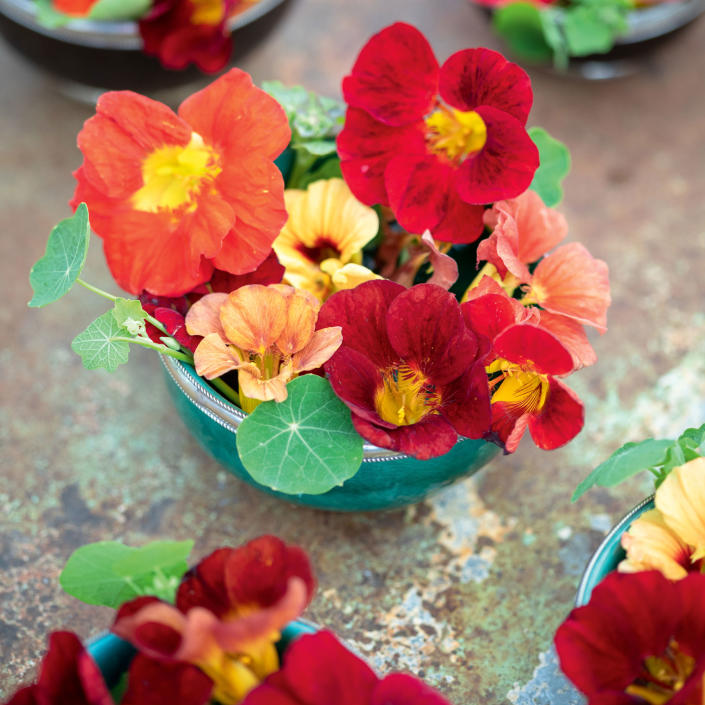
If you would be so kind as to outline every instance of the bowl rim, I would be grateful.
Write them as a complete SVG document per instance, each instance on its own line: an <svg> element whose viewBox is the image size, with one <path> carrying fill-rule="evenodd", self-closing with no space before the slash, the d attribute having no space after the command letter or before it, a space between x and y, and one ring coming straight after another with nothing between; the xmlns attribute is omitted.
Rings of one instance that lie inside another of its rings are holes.
<svg viewBox="0 0 705 705"><path fill-rule="evenodd" d="M677 2L666 2L643 8L636 8L630 12L627 18L628 26L627 32L616 39L616 45L629 45L656 38L669 33L684 26L696 18L705 11L705 0L681 0Z"/></svg>
<svg viewBox="0 0 705 705"><path fill-rule="evenodd" d="M583 606L588 603L592 591L599 582L594 580L596 572L601 572L609 566L611 571L617 568L615 561L617 551L621 551L621 536L638 516L653 507L654 503L654 494L644 499L623 516L615 526L608 533L595 551L583 572L578 588L575 601L575 607Z"/></svg>
<svg viewBox="0 0 705 705"><path fill-rule="evenodd" d="M0 13L28 29L51 38L78 45L101 49L124 50L142 50L143 44L136 21L112 21L106 20L74 19L59 27L51 28L42 25L36 18L36 3L32 0L0 0ZM258 0L258 2L227 20L227 28L231 32L255 21L285 1L283 0Z"/></svg>

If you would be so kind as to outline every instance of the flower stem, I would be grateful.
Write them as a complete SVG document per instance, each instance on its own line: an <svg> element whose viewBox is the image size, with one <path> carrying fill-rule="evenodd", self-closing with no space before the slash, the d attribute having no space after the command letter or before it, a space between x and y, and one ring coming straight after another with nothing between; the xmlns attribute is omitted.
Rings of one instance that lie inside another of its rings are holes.
<svg viewBox="0 0 705 705"><path fill-rule="evenodd" d="M149 340L141 338L135 338L124 336L117 336L110 339L116 341L137 344L147 348L155 350L163 354L168 355L188 364L193 364L193 356L185 353L176 351L165 345L154 343Z"/></svg>
<svg viewBox="0 0 705 705"><path fill-rule="evenodd" d="M118 297L112 295L94 286L89 284L80 278L76 278L76 282L85 288L105 298L114 302L116 301Z"/></svg>
<svg viewBox="0 0 705 705"><path fill-rule="evenodd" d="M213 378L215 379L209 380L210 384L223 394L228 400L240 407L240 398L238 393L233 388L220 378Z"/></svg>

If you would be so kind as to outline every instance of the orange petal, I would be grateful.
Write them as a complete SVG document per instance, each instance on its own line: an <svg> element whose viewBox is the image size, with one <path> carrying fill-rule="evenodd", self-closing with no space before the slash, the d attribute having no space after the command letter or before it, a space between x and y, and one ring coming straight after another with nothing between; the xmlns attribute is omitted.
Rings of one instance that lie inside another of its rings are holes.
<svg viewBox="0 0 705 705"><path fill-rule="evenodd" d="M568 350L573 358L576 370L594 364L597 360L596 354L588 339L582 324L574 319L532 307L528 309L539 314L538 325L552 333Z"/></svg>
<svg viewBox="0 0 705 705"><path fill-rule="evenodd" d="M695 561L705 557L705 458L697 458L671 471L655 494L655 506L662 514L667 525L680 539L692 547L691 561Z"/></svg>
<svg viewBox="0 0 705 705"><path fill-rule="evenodd" d="M245 351L263 354L280 336L286 323L286 297L274 287L254 284L244 286L229 294L226 302L220 308L220 318L227 338L239 348Z"/></svg>
<svg viewBox="0 0 705 705"><path fill-rule="evenodd" d="M205 296L191 306L185 317L186 328L190 335L195 335L206 336L212 333L216 333L225 339L225 334L221 323L219 314L221 306L227 299L228 294L220 293L213 293Z"/></svg>
<svg viewBox="0 0 705 705"><path fill-rule="evenodd" d="M197 374L209 380L220 376L231 370L239 368L243 363L232 347L227 345L221 336L215 332L206 336L198 345L194 354L194 364Z"/></svg>
<svg viewBox="0 0 705 705"><path fill-rule="evenodd" d="M296 354L292 361L294 373L298 373L315 369L323 365L336 351L342 343L342 327L338 326L334 326L316 330L306 347Z"/></svg>
<svg viewBox="0 0 705 705"><path fill-rule="evenodd" d="M686 576L690 562L690 551L687 545L667 526L661 513L657 510L649 510L634 521L627 532L622 535L621 543L627 554L626 559L619 564L619 571L624 572L638 572L648 570L658 570L666 577L672 580L677 580Z"/></svg>
<svg viewBox="0 0 705 705"><path fill-rule="evenodd" d="M611 302L607 264L591 256L584 246L578 243L570 243L560 247L539 263L530 282L530 287L527 295L528 301L538 303L546 310L570 317L584 324L594 326L602 333L606 331L606 310Z"/></svg>
<svg viewBox="0 0 705 705"><path fill-rule="evenodd" d="M248 398L264 401L269 401L273 400L279 402L286 400L287 396L286 383L292 378L293 374L290 364L281 369L279 375L273 378L267 379L262 378L260 370L254 365L249 365L239 370L238 375L238 380L241 393Z"/></svg>
<svg viewBox="0 0 705 705"><path fill-rule="evenodd" d="M458 264L453 258L440 252L430 232L427 229L421 237L421 241L430 251L429 257L431 265L433 269L433 273L428 283L437 285L447 290L458 280Z"/></svg>
<svg viewBox="0 0 705 705"><path fill-rule="evenodd" d="M314 308L310 299L311 294L294 290L294 293L287 298L287 304L285 324L283 331L277 340L276 345L283 354L288 356L300 351L307 345L313 334L317 317L317 310L318 300Z"/></svg>

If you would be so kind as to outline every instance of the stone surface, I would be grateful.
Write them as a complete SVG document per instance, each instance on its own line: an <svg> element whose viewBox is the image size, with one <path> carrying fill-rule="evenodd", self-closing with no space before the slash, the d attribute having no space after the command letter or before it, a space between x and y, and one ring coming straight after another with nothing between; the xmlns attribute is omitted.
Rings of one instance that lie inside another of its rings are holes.
<svg viewBox="0 0 705 705"><path fill-rule="evenodd" d="M309 549L322 586L307 616L333 629L382 670L405 669L422 676L457 703L567 704L580 701L559 675L551 649L552 633L571 607L581 569L609 526L648 492L648 482L638 479L615 491L594 490L574 506L569 501L572 490L591 468L624 441L651 434L668 437L705 419L705 313L702 305L705 267L705 91L705 20L701 20L647 58L638 76L616 82L586 83L532 71L536 104L528 124L540 124L571 146L574 164L563 207L573 236L610 264L614 300L607 334L594 340L600 362L569 380L587 404L587 425L580 438L562 450L544 454L525 441L515 456L497 459L480 474L415 507L382 514L336 515L284 505L229 477L195 444L171 409L155 355L135 350L130 364L111 374L85 371L68 346L72 337L103 310L101 300L77 290L44 310L28 310L28 268L42 254L51 225L67 215L73 184L70 174L80 161L74 137L92 110L55 93L52 83L2 45L0 49L0 280L2 284L0 375L2 379L0 516L0 699L33 673L50 629L69 627L86 636L99 632L110 620L110 611L81 605L61 593L56 577L71 552L84 542L113 538L137 545L156 538L195 538L197 555L271 531ZM367 36L396 19L412 22L426 32L441 59L466 46L499 47L482 13L463 0L293 0L277 28L240 63L259 81L272 77L334 95ZM96 285L114 289L97 242L93 243L85 275Z"/></svg>

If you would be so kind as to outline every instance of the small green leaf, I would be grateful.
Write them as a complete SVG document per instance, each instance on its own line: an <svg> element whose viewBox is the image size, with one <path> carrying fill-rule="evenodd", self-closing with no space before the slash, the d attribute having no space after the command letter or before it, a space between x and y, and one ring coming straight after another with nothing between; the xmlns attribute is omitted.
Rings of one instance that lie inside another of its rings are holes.
<svg viewBox="0 0 705 705"><path fill-rule="evenodd" d="M705 424L698 428L689 428L679 437L678 442L686 455L690 452L693 456L686 459L690 460L696 457L700 457L705 456Z"/></svg>
<svg viewBox="0 0 705 705"><path fill-rule="evenodd" d="M302 149L317 157L336 153L336 145L334 140L310 140L296 143L292 145L295 149Z"/></svg>
<svg viewBox="0 0 705 705"><path fill-rule="evenodd" d="M151 0L99 0L92 6L89 16L92 20L111 21L118 21L139 19L149 11L152 5Z"/></svg>
<svg viewBox="0 0 705 705"><path fill-rule="evenodd" d="M118 542L107 541L90 544L77 549L71 556L59 578L62 588L69 594L86 603L117 608L124 602L140 595L155 595L163 599L172 600L179 579L187 569L186 560L193 546L193 541L175 542L153 542L141 548L133 548Z"/></svg>
<svg viewBox="0 0 705 705"><path fill-rule="evenodd" d="M317 168L304 174L296 187L304 190L309 184L321 179L342 178L342 174L340 166L340 160L336 157L327 159Z"/></svg>
<svg viewBox="0 0 705 705"><path fill-rule="evenodd" d="M242 463L256 481L275 490L289 494L323 494L356 474L362 461L362 439L353 427L349 410L335 394L327 380L313 374L307 374L295 379L287 385L288 398L280 403L272 401L262 403L241 423L237 435L237 447Z"/></svg>
<svg viewBox="0 0 705 705"><path fill-rule="evenodd" d="M73 216L63 220L53 228L48 240L44 256L34 264L30 272L30 283L35 294L29 303L29 307L41 307L59 299L71 289L81 272L86 260L90 235L90 227L86 203L81 203Z"/></svg>
<svg viewBox="0 0 705 705"><path fill-rule="evenodd" d="M145 328L144 321L148 315L143 309L140 301L133 299L126 299L117 297L112 313L118 325L130 335L133 336L145 334Z"/></svg>
<svg viewBox="0 0 705 705"><path fill-rule="evenodd" d="M94 369L103 368L112 372L120 365L128 362L129 348L129 342L115 339L126 337L126 331L121 328L111 310L105 313L91 323L88 327L73 340L71 347L81 358L86 369Z"/></svg>
<svg viewBox="0 0 705 705"><path fill-rule="evenodd" d="M511 2L497 8L492 19L493 28L497 34L501 36L515 55L524 60L538 63L551 61L554 51L545 39L539 8L528 2Z"/></svg>
<svg viewBox="0 0 705 705"><path fill-rule="evenodd" d="M641 471L652 467L661 465L664 461L668 449L673 445L674 441L665 439L663 440L647 439L637 443L631 442L626 444L613 453L609 458L594 469L586 479L582 481L576 489L571 500L575 501L593 486L612 487Z"/></svg>
<svg viewBox="0 0 705 705"><path fill-rule="evenodd" d="M538 127L532 127L527 131L539 150L540 164L529 187L540 195L546 206L553 207L559 204L563 197L562 181L570 171L571 165L571 159L569 150L563 143L552 137L545 129Z"/></svg>
<svg viewBox="0 0 705 705"><path fill-rule="evenodd" d="M573 56L584 56L596 53L607 53L614 45L615 40L624 29L623 20L618 16L611 13L607 16L597 5L583 5L572 8L564 13L563 29L569 53Z"/></svg>

